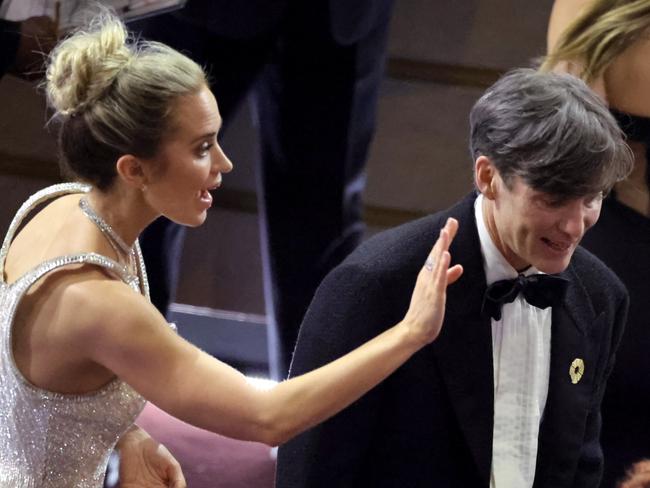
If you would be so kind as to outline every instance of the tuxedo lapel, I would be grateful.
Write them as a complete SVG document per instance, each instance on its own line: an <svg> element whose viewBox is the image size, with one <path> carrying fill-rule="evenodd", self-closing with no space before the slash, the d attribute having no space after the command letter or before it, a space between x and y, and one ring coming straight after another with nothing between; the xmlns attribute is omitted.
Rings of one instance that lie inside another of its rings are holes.
<svg viewBox="0 0 650 488"><path fill-rule="evenodd" d="M446 318L441 334L433 344L433 349L461 430L468 445L485 486L489 484L492 450L493 413L494 409L492 343L490 321L481 317L480 309L485 286L485 277L473 209L473 199L466 199L451 211L451 215L459 220L459 231L450 249L453 263L461 263L465 270L460 280L448 288Z"/></svg>
<svg viewBox="0 0 650 488"><path fill-rule="evenodd" d="M553 308L552 321L551 358L548 395L539 437L537 465L535 486L548 486L559 487L571 485L581 450L587 417L592 406L592 399L594 395L597 375L602 366L598 362L597 338L590 337L589 330L600 330L597 321L605 317L596 317L589 297L583 288L579 278L569 270L561 275L571 281L562 305ZM585 366L582 375L575 373L580 373L580 362Z"/></svg>

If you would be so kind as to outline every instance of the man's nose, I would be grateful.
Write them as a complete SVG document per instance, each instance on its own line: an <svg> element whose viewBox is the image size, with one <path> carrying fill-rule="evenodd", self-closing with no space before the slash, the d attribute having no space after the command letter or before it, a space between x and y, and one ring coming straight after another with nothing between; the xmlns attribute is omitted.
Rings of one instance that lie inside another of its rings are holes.
<svg viewBox="0 0 650 488"><path fill-rule="evenodd" d="M560 230L569 236L570 236L573 241L581 239L587 228L594 224L589 221L588 211L584 206L582 202L573 202L564 209L559 224Z"/></svg>

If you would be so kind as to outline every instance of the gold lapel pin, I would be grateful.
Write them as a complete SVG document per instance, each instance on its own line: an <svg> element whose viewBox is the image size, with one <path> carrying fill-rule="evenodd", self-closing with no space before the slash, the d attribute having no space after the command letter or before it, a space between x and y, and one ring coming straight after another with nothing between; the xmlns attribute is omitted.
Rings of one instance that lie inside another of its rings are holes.
<svg viewBox="0 0 650 488"><path fill-rule="evenodd" d="M577 384L581 379L584 373L585 367L584 362L581 358L577 358L573 360L570 366L569 373L571 380L573 384Z"/></svg>

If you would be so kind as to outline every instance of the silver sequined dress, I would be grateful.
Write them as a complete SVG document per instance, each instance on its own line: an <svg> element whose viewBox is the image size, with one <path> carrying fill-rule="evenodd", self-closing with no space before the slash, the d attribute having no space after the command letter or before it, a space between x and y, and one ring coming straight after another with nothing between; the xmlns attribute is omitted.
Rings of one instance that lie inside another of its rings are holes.
<svg viewBox="0 0 650 488"><path fill-rule="evenodd" d="M136 244L139 277L129 274L123 266L108 258L97 254L81 254L65 256L44 262L10 284L4 283L4 263L9 246L18 227L25 216L33 207L51 198L70 193L88 192L89 186L73 183L51 186L32 196L19 210L11 224L0 251L0 488L102 488L108 457L120 436L130 427L144 406L145 400L124 382L115 379L94 393L81 395L61 394L42 390L29 383L18 370L14 361L11 344L12 325L17 305L30 287L41 277L70 264L89 263L105 268L139 292L148 295L148 287L141 254Z"/></svg>

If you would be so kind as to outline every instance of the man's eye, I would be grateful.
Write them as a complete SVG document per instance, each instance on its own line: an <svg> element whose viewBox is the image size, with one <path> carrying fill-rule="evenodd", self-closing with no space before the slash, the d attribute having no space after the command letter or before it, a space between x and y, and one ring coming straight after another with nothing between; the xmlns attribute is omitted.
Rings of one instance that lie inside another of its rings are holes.
<svg viewBox="0 0 650 488"><path fill-rule="evenodd" d="M553 209L561 207L565 202L561 199L548 198L544 198L540 200L543 206L549 208L553 208Z"/></svg>
<svg viewBox="0 0 650 488"><path fill-rule="evenodd" d="M588 206L593 206L599 204L604 198L604 192L600 192L595 195L586 198L584 203Z"/></svg>

